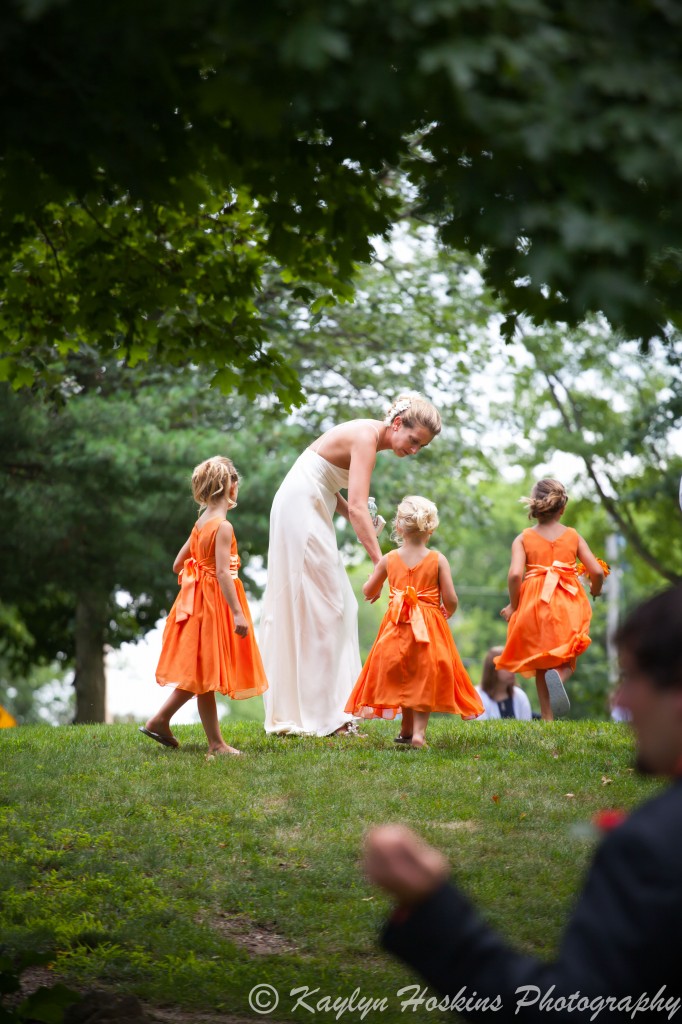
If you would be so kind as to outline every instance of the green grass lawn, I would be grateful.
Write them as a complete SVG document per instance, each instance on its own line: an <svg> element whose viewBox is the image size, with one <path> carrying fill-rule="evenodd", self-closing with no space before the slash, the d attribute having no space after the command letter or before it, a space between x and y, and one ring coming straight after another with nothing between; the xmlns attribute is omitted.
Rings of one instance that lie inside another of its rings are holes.
<svg viewBox="0 0 682 1024"><path fill-rule="evenodd" d="M206 760L201 726L176 727L182 748L168 751L141 736L133 725L28 727L0 731L0 861L3 866L0 927L8 952L53 948L53 974L76 985L103 984L156 1004L257 1017L248 1006L251 987L267 983L279 989L280 1003L271 1020L298 1020L311 1014L293 1008L292 988L320 986L314 1001L327 994L388 998L388 1009L364 1019L404 1020L395 992L415 979L377 949L376 934L389 903L365 882L357 866L364 831L372 824L394 819L408 823L448 854L458 879L493 923L527 952L550 957L595 844L583 826L599 809L630 808L652 795L658 784L637 777L631 769L632 741L626 726L585 721L547 724L510 722L468 723L438 717L429 730L430 749L418 752L395 747L396 724L369 723L366 738L267 738L258 723L224 720L225 736L249 756Z"/></svg>

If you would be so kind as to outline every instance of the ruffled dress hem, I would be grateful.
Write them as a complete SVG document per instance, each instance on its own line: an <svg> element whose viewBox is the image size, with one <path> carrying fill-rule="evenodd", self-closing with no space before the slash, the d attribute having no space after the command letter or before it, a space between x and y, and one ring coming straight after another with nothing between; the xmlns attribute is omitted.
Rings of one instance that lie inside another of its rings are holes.
<svg viewBox="0 0 682 1024"><path fill-rule="evenodd" d="M498 657L494 659L495 668L517 673L527 678L533 677L538 670L546 670L559 667L568 664L573 672L576 667L577 659L591 644L591 638L585 634L577 634L572 639L570 644L544 652L539 652L521 661L514 661L504 658L504 653Z"/></svg>
<svg viewBox="0 0 682 1024"><path fill-rule="evenodd" d="M242 700L261 695L266 691L267 687L252 687L246 690L232 690L228 688L221 688L220 686L208 685L204 686L199 682L194 679L190 680L185 680L169 679L157 676L155 681L161 686L172 686L176 688L191 692L193 696L198 696L204 693L215 692L234 700Z"/></svg>
<svg viewBox="0 0 682 1024"><path fill-rule="evenodd" d="M452 705L430 705L426 706L410 705L408 709L407 705L389 706L360 705L356 710L356 715L363 720L379 719L392 721L405 710L420 712L442 713L461 717L463 721L474 720L484 713L472 714L461 711L453 710Z"/></svg>

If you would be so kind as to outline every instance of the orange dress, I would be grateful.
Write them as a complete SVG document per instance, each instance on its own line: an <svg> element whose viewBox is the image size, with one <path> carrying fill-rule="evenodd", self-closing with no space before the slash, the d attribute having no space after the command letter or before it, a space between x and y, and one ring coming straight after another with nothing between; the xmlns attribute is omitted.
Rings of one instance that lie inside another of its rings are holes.
<svg viewBox="0 0 682 1024"><path fill-rule="evenodd" d="M190 556L185 562L179 577L181 590L167 618L163 636L162 650L156 673L157 682L161 685L173 685L196 694L218 691L235 699L243 699L262 694L268 686L242 582L237 576L240 563L236 540L233 533L230 561L230 570L241 607L249 626L248 636L241 638L235 633L233 616L219 585L216 574L215 549L217 531L224 518L216 517L205 522L201 528L195 526L190 537Z"/></svg>
<svg viewBox="0 0 682 1024"><path fill-rule="evenodd" d="M549 541L531 527L521 534L526 556L526 571L521 587L518 607L509 620L507 640L502 654L495 658L495 667L532 677L538 669L547 669L569 664L575 670L576 659L592 643L588 634L592 611L589 600L576 573L577 550L580 538L574 528L568 528L554 541Z"/></svg>
<svg viewBox="0 0 682 1024"><path fill-rule="evenodd" d="M390 602L375 642L345 708L346 712L365 718L393 719L404 708L423 711L459 714L465 719L478 717L485 710L462 663L446 620L440 610L440 592L438 580L438 552L430 551L414 568L408 568L395 550L388 555L388 580L390 588Z"/></svg>

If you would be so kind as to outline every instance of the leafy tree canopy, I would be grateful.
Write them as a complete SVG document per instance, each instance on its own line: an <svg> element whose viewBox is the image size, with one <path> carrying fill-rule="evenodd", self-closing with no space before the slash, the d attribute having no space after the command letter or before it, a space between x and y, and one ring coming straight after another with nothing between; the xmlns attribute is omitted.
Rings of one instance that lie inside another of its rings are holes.
<svg viewBox="0 0 682 1024"><path fill-rule="evenodd" d="M682 8L673 0L651 0L625 5L616 0L499 0L485 4L448 0L344 0L256 3L165 0L116 0L99 7L83 0L9 0L0 14L0 128L4 142L0 170L2 322L7 357L0 371L20 385L44 370L33 351L37 341L65 351L87 342L132 358L192 359L220 369L219 385L276 394L288 404L301 398L292 370L268 341L268 326L257 301L265 273L275 269L298 303L348 297L355 265L372 257L370 238L387 230L408 201L413 212L434 222L449 246L486 256L483 273L508 314L507 331L514 331L516 314L574 323L598 309L631 337L650 338L680 319L682 203L678 184L682 150Z"/></svg>

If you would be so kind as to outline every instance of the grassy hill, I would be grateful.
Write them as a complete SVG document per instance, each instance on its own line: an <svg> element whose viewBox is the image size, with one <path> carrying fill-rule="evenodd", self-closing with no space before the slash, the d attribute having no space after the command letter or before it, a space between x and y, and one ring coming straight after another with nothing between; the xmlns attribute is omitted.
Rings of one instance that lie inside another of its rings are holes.
<svg viewBox="0 0 682 1024"><path fill-rule="evenodd" d="M300 986L321 989L317 995L388 997L388 1010L365 1017L386 1022L404 1020L395 992L415 979L377 949L376 932L388 909L387 901L365 882L358 868L363 833L371 824L394 819L408 823L449 855L457 877L492 921L527 952L550 957L595 842L586 825L601 808L631 808L653 794L658 785L633 774L630 730L612 723L465 723L440 717L430 727L430 749L418 752L395 747L396 724L369 723L366 738L266 738L259 723L225 721L225 736L249 756L206 760L201 726L177 727L180 750L167 750L142 737L133 725L28 727L0 731L0 859L4 865L0 915L3 948L11 953L49 947L53 974L76 985L101 984L136 995L154 1005L259 1017L249 1008L248 993L257 984L277 987L281 1001L270 1020L299 1020L290 991Z"/></svg>

